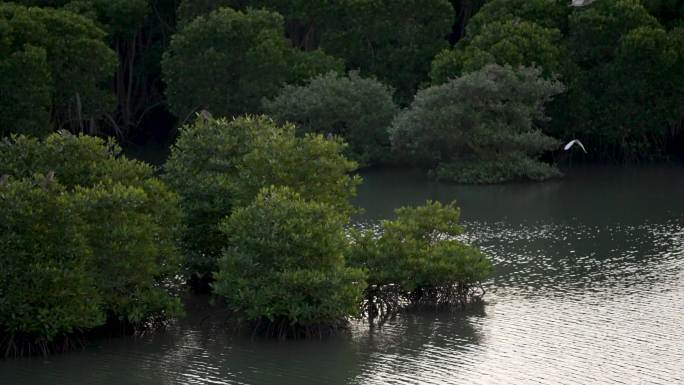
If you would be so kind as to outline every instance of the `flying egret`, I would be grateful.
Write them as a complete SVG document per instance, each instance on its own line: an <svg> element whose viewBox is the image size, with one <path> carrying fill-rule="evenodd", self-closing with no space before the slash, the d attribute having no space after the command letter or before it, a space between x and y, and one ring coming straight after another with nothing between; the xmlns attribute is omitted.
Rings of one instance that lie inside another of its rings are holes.
<svg viewBox="0 0 684 385"><path fill-rule="evenodd" d="M580 141L576 139L573 140L569 142L564 146L564 150L567 151L574 145L576 144L586 153L587 153L586 149Z"/></svg>

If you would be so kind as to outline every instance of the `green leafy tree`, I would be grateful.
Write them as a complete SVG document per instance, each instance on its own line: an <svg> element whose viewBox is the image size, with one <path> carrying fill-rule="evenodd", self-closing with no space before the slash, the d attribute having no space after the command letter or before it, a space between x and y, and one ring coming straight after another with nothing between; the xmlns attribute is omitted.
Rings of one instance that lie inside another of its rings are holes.
<svg viewBox="0 0 684 385"><path fill-rule="evenodd" d="M554 132L567 137L581 137L584 143L591 148L593 157L601 157L615 160L644 159L663 157L669 143L675 142L681 132L684 101L684 34L679 30L674 30L669 33L661 28L641 27L630 31L620 40L612 60L585 72L564 103L573 103L560 112L570 115Z"/></svg>
<svg viewBox="0 0 684 385"><path fill-rule="evenodd" d="M302 138L295 137L295 128L292 124L276 125L272 120L263 117L243 117L230 120L224 119L198 119L194 124L183 127L179 137L165 166L165 180L180 194L182 205L187 215L184 248L188 259L187 266L189 274L207 279L216 268L216 261L226 242L225 234L219 230L219 223L235 209L249 205L254 199L261 188L273 185L290 187L304 198L328 204L340 211L349 214L352 210L350 199L355 193L359 178L348 175L356 168L356 163L347 160L342 154L346 146L338 139L327 140L322 135L307 135Z"/></svg>
<svg viewBox="0 0 684 385"><path fill-rule="evenodd" d="M588 6L576 10L569 15L569 29L567 43L574 59L582 68L590 68L612 60L621 38L633 29L640 27L657 27L659 22L652 16L648 12L638 0L604 0L594 2Z"/></svg>
<svg viewBox="0 0 684 385"><path fill-rule="evenodd" d="M181 312L180 298L170 295L170 285L174 283L174 277L179 271L181 259L175 243L181 218L177 199L158 181L147 181L143 187L127 186L118 183L111 186L98 185L91 188L76 188L74 200L78 203L81 215L89 224L85 234L94 253L95 263L91 273L95 278L108 314L112 319L137 326L150 321L164 321Z"/></svg>
<svg viewBox="0 0 684 385"><path fill-rule="evenodd" d="M552 106L552 113L557 124L553 131L557 136L582 138L584 144L590 148L589 158L616 161L660 158L666 156L666 149L678 140L682 125L682 35L675 28L668 33L639 1L623 0L608 0L594 3L570 14L570 25L567 44L580 70L574 80L568 83L568 92L559 99L557 105Z"/></svg>
<svg viewBox="0 0 684 385"><path fill-rule="evenodd" d="M319 48L321 35L324 29L329 25L330 21L335 19L345 7L344 2L324 0L290 0L286 1L278 0L181 0L178 9L178 24L185 24L200 16L204 16L220 8L227 7L244 11L248 8L261 9L267 9L278 13L283 16L284 20L285 33L292 45L305 51L311 51Z"/></svg>
<svg viewBox="0 0 684 385"><path fill-rule="evenodd" d="M326 333L344 325L347 317L358 315L361 295L365 287L365 275L362 270L345 266L344 254L346 242L344 227L349 219L334 206L305 199L293 190L285 187L270 187L262 190L250 205L237 209L222 223L221 228L227 237L226 250L220 262L213 286L216 293L225 297L232 308L242 313L247 320L255 322L266 334L279 336L318 335Z"/></svg>
<svg viewBox="0 0 684 385"><path fill-rule="evenodd" d="M289 85L283 88L275 99L264 101L264 111L279 122L291 122L296 124L300 132L340 136L350 145L348 153L350 157L363 165L382 163L390 160L390 145L387 130L398 109L392 98L392 90L375 79L360 77L355 71L346 76L341 76L335 73L330 73L311 79L307 84L300 86Z"/></svg>
<svg viewBox="0 0 684 385"><path fill-rule="evenodd" d="M101 29L106 32L106 41L110 48L118 55L118 65L113 75L113 82L108 82L107 86L113 93L116 105L97 123L102 127L101 131L136 140L145 139L150 133L140 129L147 125L153 114L158 117L164 106L163 88L160 65L162 53L169 42L169 37L175 30L176 5L177 0L47 0L22 0L18 2L27 5L62 9L90 19Z"/></svg>
<svg viewBox="0 0 684 385"><path fill-rule="evenodd" d="M493 64L517 66L536 66L543 69L545 75L549 76L560 72L563 66L564 52L560 44L562 36L558 29L542 27L533 22L514 20L494 21L485 24L480 28L479 33L469 37L467 41L453 49L442 51L437 55L432 63L431 77L433 84L439 84L468 72L476 71L488 64Z"/></svg>
<svg viewBox="0 0 684 385"><path fill-rule="evenodd" d="M470 20L466 28L466 40L473 38L481 33L486 25L493 22L523 21L532 22L541 27L566 31L567 27L567 18L572 8L568 6L568 2L564 0L492 0L486 2Z"/></svg>
<svg viewBox="0 0 684 385"><path fill-rule="evenodd" d="M66 335L100 325L105 321L101 309L102 298L94 277L88 273L92 252L87 243L83 230L87 225L81 218L73 215L74 205L62 187L42 175L38 175L34 178L21 179L7 178L0 183L0 347L3 355L23 355L47 352L59 348L63 349L68 347Z"/></svg>
<svg viewBox="0 0 684 385"><path fill-rule="evenodd" d="M522 178L540 180L559 175L559 171L554 167L536 160L539 155L558 146L557 141L543 134L538 124L545 120L544 105L564 89L562 84L554 80L544 80L539 69L522 67L516 70L508 66L488 65L479 71L464 75L439 86L434 86L419 92L410 108L399 114L394 122L390 133L393 147L401 154L419 164L432 167L436 178L468 183L493 183Z"/></svg>
<svg viewBox="0 0 684 385"><path fill-rule="evenodd" d="M362 0L358 1L343 1L330 11L335 16L326 24L321 36L321 47L327 52L345 60L348 69L358 69L363 76L371 75L397 89L396 97L399 101L407 104L421 84L426 81L430 68L430 63L435 54L448 46L447 38L451 30L454 17L454 10L448 0L381 0Z"/></svg>
<svg viewBox="0 0 684 385"><path fill-rule="evenodd" d="M220 8L228 7L237 10L244 10L245 4L254 2L250 0L181 0L177 9L177 16L178 24L182 26L191 22L198 17L205 16Z"/></svg>
<svg viewBox="0 0 684 385"><path fill-rule="evenodd" d="M0 77L22 76L19 80L10 78L2 81L19 88L18 92L26 93L29 86L29 98L36 101L35 108L38 113L38 119L33 123L33 127L43 123L46 106L44 102L48 91L52 98L49 108L53 126L80 130L96 130L96 120L113 109L113 96L105 84L114 72L116 67L116 55L104 42L105 33L90 20L71 12L48 8L29 8L11 3L0 3L0 24L2 32L2 41L0 51L9 63L0 66L4 71ZM22 51L30 56L28 66L30 83L20 84L23 79L23 73L16 71L11 62L19 60ZM27 102L16 104L12 116L25 116L32 114ZM27 47L43 48L51 76L46 76L42 56L36 49L27 51ZM3 127L3 131L14 131L13 127Z"/></svg>
<svg viewBox="0 0 684 385"><path fill-rule="evenodd" d="M662 25L671 28L684 26L682 23L684 22L684 3L678 0L642 0L641 2L651 15L657 18Z"/></svg>
<svg viewBox="0 0 684 385"><path fill-rule="evenodd" d="M348 257L349 265L368 270L368 287L366 291L366 309L370 317L391 315L405 304L429 304L436 305L463 304L485 294L480 284L493 270L491 263L477 248L465 244L455 238L464 231L458 223L461 211L453 202L449 205L428 201L425 205L413 208L406 207L395 210L396 219L382 221L378 235L374 230L352 231L352 246Z"/></svg>
<svg viewBox="0 0 684 385"><path fill-rule="evenodd" d="M164 104L163 85L161 78L161 62L162 54L170 42L170 37L175 30L176 5L177 1L159 0L74 0L67 3L63 8L90 18L106 32L109 45L117 54L119 62L112 84L112 88L116 97L116 109L108 120L118 136L138 139L145 139L150 133L143 132L150 112L159 112Z"/></svg>
<svg viewBox="0 0 684 385"><path fill-rule="evenodd" d="M36 173L50 176L63 185L72 205L71 214L75 221L84 221L87 225L78 231L84 238L92 256L88 269L102 299L102 307L110 319L137 326L152 320L162 319L180 311L180 300L168 291L166 285L172 282L180 267L181 258L177 247L182 218L177 197L154 176L154 170L146 164L119 157L120 149L111 141L105 142L99 138L62 133L49 135L44 141L19 135L0 142L0 175L7 174L16 178L29 178Z"/></svg>
<svg viewBox="0 0 684 385"><path fill-rule="evenodd" d="M322 51L304 52L292 48L283 34L283 18L276 13L264 10L236 11L230 8L221 8L206 16L194 19L174 35L169 50L165 53L162 65L171 111L183 121L193 112L204 108L221 116L231 116L259 111L262 97L273 97L284 83L298 83L320 73L341 69L341 64L337 59L327 56Z"/></svg>
<svg viewBox="0 0 684 385"><path fill-rule="evenodd" d="M50 112L52 100L51 95L53 89L50 70L47 60L46 53L43 48L27 45L21 49L10 53L3 47L0 51L6 54L0 61L0 136L6 136L13 132L39 136L45 136L50 130Z"/></svg>

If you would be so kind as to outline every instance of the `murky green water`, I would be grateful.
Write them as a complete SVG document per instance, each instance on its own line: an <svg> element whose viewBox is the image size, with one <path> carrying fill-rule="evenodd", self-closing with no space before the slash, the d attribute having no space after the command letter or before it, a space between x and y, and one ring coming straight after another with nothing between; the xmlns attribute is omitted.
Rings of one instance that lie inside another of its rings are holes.
<svg viewBox="0 0 684 385"><path fill-rule="evenodd" d="M94 342L87 350L60 356L0 362L0 384L140 384L446 384L502 384L523 383L546 384L675 384L684 383L684 167L573 169L564 180L540 184L516 184L496 186L458 186L428 182L420 173L401 171L367 173L357 201L367 211L359 221L368 222L391 216L394 207L422 203L425 199L458 200L462 208L467 240L484 248L496 263L496 276L487 283L487 303L464 312L406 314L380 328L371 329L363 322L354 323L350 334L327 340L274 342L241 337L222 325L223 314L206 305L206 298L192 298L188 303L190 315L164 332L141 337Z"/></svg>

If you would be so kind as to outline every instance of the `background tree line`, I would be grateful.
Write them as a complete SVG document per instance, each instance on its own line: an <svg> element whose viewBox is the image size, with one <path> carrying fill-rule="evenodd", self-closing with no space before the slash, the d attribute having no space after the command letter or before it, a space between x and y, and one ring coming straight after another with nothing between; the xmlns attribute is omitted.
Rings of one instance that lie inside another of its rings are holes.
<svg viewBox="0 0 684 385"><path fill-rule="evenodd" d="M389 132L397 130L395 116L400 109L410 108L417 94L491 65L535 67L541 70L540 78L565 85L543 104L525 130L564 140L579 137L591 150L588 159L599 161L658 159L681 154L684 118L684 4L675 0L598 0L583 8L570 7L565 0L408 0L394 1L156 0L21 0L0 3L0 134L27 133L42 136L57 129L117 136L122 140L143 143L148 139L165 140L195 112L204 108L219 116L236 116L247 113L269 113L281 121L295 121L303 132L315 131L340 135L352 144L349 153L364 164L399 163L425 163L425 158L393 148ZM425 148L433 154L427 166L442 175L440 164L493 158L512 151L493 143L485 155L472 144L462 157L445 159L439 154L462 148L463 140L443 136L447 149ZM483 111L470 109L467 113L481 127L489 123L478 120ZM519 125L506 126L505 120L497 122L503 131L520 133ZM530 174L526 171L499 170L501 175ZM423 127L412 127L417 137L428 135ZM377 107L378 117L364 109L370 103ZM457 104L470 96L463 93L451 101ZM453 126L448 131L461 132L464 126ZM350 78L347 71L358 71Z"/></svg>

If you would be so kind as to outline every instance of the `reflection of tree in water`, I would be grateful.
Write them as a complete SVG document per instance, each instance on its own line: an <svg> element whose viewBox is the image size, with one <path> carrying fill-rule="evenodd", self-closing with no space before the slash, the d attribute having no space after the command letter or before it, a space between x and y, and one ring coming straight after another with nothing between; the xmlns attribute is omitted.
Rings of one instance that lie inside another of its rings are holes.
<svg viewBox="0 0 684 385"><path fill-rule="evenodd" d="M160 384L304 384L343 383L342 379L355 377L360 371L358 348L347 334L325 339L275 341L271 339L251 336L250 329L235 329L229 322L229 314L222 312L223 306L209 306L206 298L197 301L195 296L187 306L189 316L179 322L178 329L171 332L175 335L173 341L160 344L159 370L164 379Z"/></svg>
<svg viewBox="0 0 684 385"><path fill-rule="evenodd" d="M152 357L147 361L158 361L151 371L159 374L153 384L240 384L244 383L273 384L295 383L306 384L364 382L377 376L379 383L387 370L407 373L417 378L431 375L423 372L425 367L432 366L439 368L460 367L459 358L470 354L467 347L480 344L481 338L478 325L484 316L484 304L474 304L461 311L435 311L405 312L380 327L371 328L366 321L354 321L349 334L321 340L274 341L260 338L252 339L248 331L237 333L225 325L226 315L216 314L206 317L216 309L205 305L204 309L191 303L187 312L194 315L185 318L165 337L148 343L158 346L160 357ZM448 356L433 356L435 352L448 352Z"/></svg>
<svg viewBox="0 0 684 385"><path fill-rule="evenodd" d="M465 310L453 311L443 310L435 311L405 312L380 327L369 328L367 323L357 323L353 329L353 339L363 357L361 373L350 383L386 383L392 381L414 383L419 379L426 381L432 378L438 379L452 371L464 367L463 361L472 361L475 355L473 347L481 344L484 338L479 327L485 316L484 304L470 304Z"/></svg>

